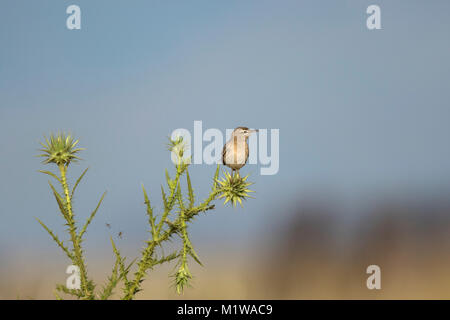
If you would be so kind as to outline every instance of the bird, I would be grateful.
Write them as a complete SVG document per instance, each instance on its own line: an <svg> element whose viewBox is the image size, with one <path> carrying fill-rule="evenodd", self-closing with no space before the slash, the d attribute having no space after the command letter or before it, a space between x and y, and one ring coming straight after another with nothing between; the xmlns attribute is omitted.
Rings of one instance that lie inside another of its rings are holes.
<svg viewBox="0 0 450 320"><path fill-rule="evenodd" d="M223 164L231 168L233 178L235 175L236 170L239 177L239 171L246 163L248 159L249 155L249 151L248 140L249 136L253 133L258 132L258 130L253 130L246 127L238 127L233 130L231 135L230 140L224 145L222 153L222 160Z"/></svg>

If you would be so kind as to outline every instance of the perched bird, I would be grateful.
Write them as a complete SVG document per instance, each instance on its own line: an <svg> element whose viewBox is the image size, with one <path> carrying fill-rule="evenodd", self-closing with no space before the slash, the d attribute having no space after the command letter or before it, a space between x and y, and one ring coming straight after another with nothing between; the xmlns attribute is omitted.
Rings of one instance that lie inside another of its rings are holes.
<svg viewBox="0 0 450 320"><path fill-rule="evenodd" d="M234 177L235 170L239 174L239 169L243 167L246 163L248 159L249 155L248 138L253 132L258 132L258 130L252 130L246 127L237 127L232 132L230 140L224 145L222 154L222 158L223 164L231 168Z"/></svg>

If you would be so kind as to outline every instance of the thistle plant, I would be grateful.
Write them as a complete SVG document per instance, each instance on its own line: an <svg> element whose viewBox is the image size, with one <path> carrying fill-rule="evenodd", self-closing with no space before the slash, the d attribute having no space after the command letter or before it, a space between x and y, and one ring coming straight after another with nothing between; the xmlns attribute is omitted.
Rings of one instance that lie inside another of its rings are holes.
<svg viewBox="0 0 450 320"><path fill-rule="evenodd" d="M51 134L42 144L42 153L38 156L44 157L43 164L55 164L58 169L57 173L41 170L45 174L56 180L60 187L60 191L49 181L50 188L66 226L69 239L69 246L65 243L48 227L40 220L36 218L74 265L78 267L80 272L80 289L70 289L60 284L56 286L55 294L56 298L61 299L60 292L76 298L90 300L111 298L117 287L121 285L121 298L125 300L133 300L142 289L142 284L149 272L159 265L166 263L175 262L175 271L172 275L176 292L182 294L193 278L188 266L192 260L202 265L189 236L189 226L198 215L214 209L216 200L225 198L224 204L229 202L235 206L238 202L242 205L242 201L249 197L249 187L251 183L247 182L248 176L242 178L238 175L233 176L224 171L224 177L219 179L220 164L216 168L208 196L201 201L197 201L192 185L188 169L191 159L184 157L185 146L182 137L169 141L169 151L176 155L176 160L173 176L166 170L166 187L161 186L161 195L164 208L160 214L155 213L146 189L142 186L143 195L146 211L150 236L145 242L141 255L130 263L126 264L111 236L110 240L115 259L111 274L102 287L98 288L92 279L88 276L88 272L82 249L83 238L88 227L97 213L106 193L102 195L96 207L91 213L80 229L73 210L73 196L77 187L87 172L86 168L70 190L67 178L67 172L70 164L80 160L78 154L83 148L77 148L78 142L70 135L63 133ZM164 254L163 245L174 238L181 240L180 248L169 254ZM182 194L185 189L186 195Z"/></svg>
<svg viewBox="0 0 450 320"><path fill-rule="evenodd" d="M224 205L228 202L232 203L234 207L238 201L242 207L242 199L250 198L249 192L254 192L248 188L252 183L246 181L250 175L244 176L246 177L241 178L239 172L233 175L224 170L224 178L220 179L218 182L220 186L221 194L218 199L225 198Z"/></svg>

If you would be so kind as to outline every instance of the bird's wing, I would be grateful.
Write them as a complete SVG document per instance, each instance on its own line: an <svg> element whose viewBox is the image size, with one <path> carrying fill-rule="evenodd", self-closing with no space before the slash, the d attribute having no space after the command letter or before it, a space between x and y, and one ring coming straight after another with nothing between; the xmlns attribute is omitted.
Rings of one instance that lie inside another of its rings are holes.
<svg viewBox="0 0 450 320"><path fill-rule="evenodd" d="M222 151L222 161L225 166L226 164L226 149L227 145L225 144Z"/></svg>
<svg viewBox="0 0 450 320"><path fill-rule="evenodd" d="M245 144L245 163L247 163L249 156L249 147L247 141Z"/></svg>

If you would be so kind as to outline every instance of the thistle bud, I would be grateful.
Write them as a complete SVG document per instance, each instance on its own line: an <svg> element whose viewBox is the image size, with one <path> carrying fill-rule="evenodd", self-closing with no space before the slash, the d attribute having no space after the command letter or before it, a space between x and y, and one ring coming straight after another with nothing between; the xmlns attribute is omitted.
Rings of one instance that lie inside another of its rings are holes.
<svg viewBox="0 0 450 320"><path fill-rule="evenodd" d="M224 172L224 178L217 181L220 194L219 199L225 198L224 204L230 202L235 207L238 201L242 207L242 200L246 200L246 198L252 198L248 193L253 191L247 188L253 183L246 182L248 175L242 178L240 176L238 172L233 176L225 170Z"/></svg>
<svg viewBox="0 0 450 320"><path fill-rule="evenodd" d="M68 166L72 162L79 160L81 159L76 156L76 154L81 151L85 149L81 148L75 148L79 141L74 139L71 135L63 133L55 134L51 134L49 138L45 138L45 144L41 143L44 149L38 149L44 153L37 156L45 158L43 162L44 164L54 163L59 166L63 165Z"/></svg>

